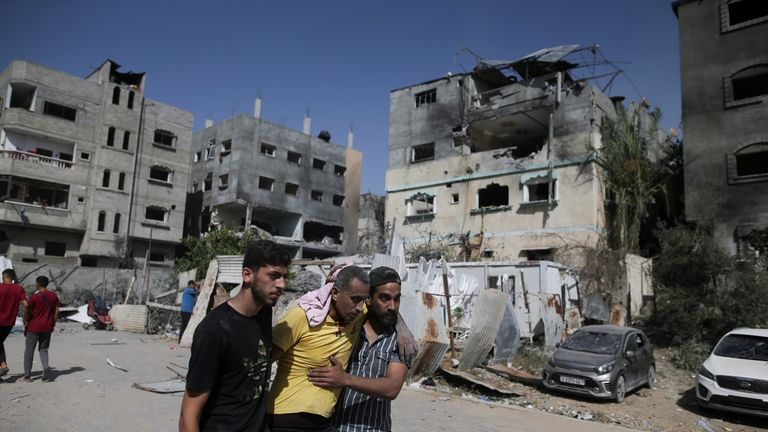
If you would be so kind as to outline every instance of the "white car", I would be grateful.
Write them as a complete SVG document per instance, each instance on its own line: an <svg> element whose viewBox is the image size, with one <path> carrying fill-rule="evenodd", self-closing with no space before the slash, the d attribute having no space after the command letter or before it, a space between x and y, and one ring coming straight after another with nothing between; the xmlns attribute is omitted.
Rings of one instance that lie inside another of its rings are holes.
<svg viewBox="0 0 768 432"><path fill-rule="evenodd" d="M709 357L705 361L697 374L696 397L702 407L743 414L768 417L768 329L739 328L732 331L723 336Z"/></svg>

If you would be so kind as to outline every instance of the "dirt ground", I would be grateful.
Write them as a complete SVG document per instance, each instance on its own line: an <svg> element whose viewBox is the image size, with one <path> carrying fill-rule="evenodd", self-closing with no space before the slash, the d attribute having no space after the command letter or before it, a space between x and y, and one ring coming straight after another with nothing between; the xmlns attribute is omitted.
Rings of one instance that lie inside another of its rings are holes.
<svg viewBox="0 0 768 432"><path fill-rule="evenodd" d="M730 432L763 431L768 430L768 420L704 410L697 405L694 389L695 374L675 368L670 361L671 353L670 349L655 349L655 356L657 363L657 384L654 389L643 388L629 393L623 403L619 404L560 394L512 382L485 370L473 369L472 374L505 389L514 391L520 397L496 397L473 386L466 386L449 377L442 377L437 380L437 390L449 393L461 392L485 400L492 400L502 404L514 405L597 422L619 425L635 430L641 430L657 432L700 431L704 429L697 425L700 419L706 421L714 430Z"/></svg>
<svg viewBox="0 0 768 432"><path fill-rule="evenodd" d="M181 399L178 394L159 394L133 388L133 384L160 382L176 378L175 370L184 374L189 357L189 349L180 349L173 338L118 332L84 330L77 323L60 323L52 339L50 364L55 367L52 383L39 380L41 367L37 354L33 366L34 383L24 383L19 380L22 370L23 336L13 333L5 343L11 371L0 383L0 431L73 431L96 430L167 431L176 429ZM437 377L437 387L426 387L418 383L406 387L393 405L394 430L426 431L441 430L445 432L470 430L495 431L509 430L509 424L515 424L515 430L536 431L567 429L571 431L647 430L652 431L702 431L697 423L703 416L715 430L732 432L768 430L764 421L699 411L691 392L694 380L691 375L672 368L664 351L657 349L658 385L654 390L644 389L629 395L623 404L606 403L551 394L494 376L487 377L521 395L517 397L493 397L464 385L448 385L445 379ZM107 359L127 371L108 365Z"/></svg>

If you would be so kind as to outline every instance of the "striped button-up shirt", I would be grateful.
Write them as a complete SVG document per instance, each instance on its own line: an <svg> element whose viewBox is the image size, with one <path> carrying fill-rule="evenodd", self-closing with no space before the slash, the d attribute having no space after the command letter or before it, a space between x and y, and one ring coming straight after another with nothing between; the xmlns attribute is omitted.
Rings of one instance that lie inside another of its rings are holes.
<svg viewBox="0 0 768 432"><path fill-rule="evenodd" d="M389 432L391 428L391 400L370 396L354 390L345 388L337 405L334 418L338 432L367 432L380 431ZM394 328L389 328L370 345L363 328L357 345L350 359L348 373L365 378L382 378L386 376L389 361L402 362L398 352L397 334Z"/></svg>

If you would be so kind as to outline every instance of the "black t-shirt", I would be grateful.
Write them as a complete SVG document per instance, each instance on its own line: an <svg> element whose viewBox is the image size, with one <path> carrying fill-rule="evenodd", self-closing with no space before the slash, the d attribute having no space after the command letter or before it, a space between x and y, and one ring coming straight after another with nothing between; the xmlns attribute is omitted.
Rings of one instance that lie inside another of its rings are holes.
<svg viewBox="0 0 768 432"><path fill-rule="evenodd" d="M186 387L190 390L212 390L201 414L200 431L264 431L266 427L266 395L270 370L271 338L271 308L265 307L254 317L243 316L226 303L212 310L198 326L194 335Z"/></svg>

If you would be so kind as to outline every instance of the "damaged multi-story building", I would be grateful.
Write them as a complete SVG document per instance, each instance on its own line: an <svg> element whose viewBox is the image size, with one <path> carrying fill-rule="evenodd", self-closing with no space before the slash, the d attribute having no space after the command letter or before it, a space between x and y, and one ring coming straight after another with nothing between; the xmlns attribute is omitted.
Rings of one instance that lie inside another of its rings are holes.
<svg viewBox="0 0 768 432"><path fill-rule="evenodd" d="M353 134L349 131L347 147L332 143L330 133L322 131L316 136L310 135L311 117L305 116L302 132L261 119L261 98L256 98L253 115L239 115L216 124L208 120L204 129L193 134L192 173L186 223L188 235L199 235L223 226L238 230L246 230L257 227L269 233L275 241L288 247L297 258L322 258L355 253L357 240L362 153L352 148Z"/></svg>
<svg viewBox="0 0 768 432"><path fill-rule="evenodd" d="M131 266L147 257L152 264L170 265L182 237L183 215L189 171L188 163L193 117L189 112L145 98L146 74L120 71L118 63L108 60L86 77L82 78L24 61L13 61L0 75L0 233L5 247L0 252L19 262L108 267Z"/></svg>
<svg viewBox="0 0 768 432"><path fill-rule="evenodd" d="M680 0L672 3L679 25L682 111L686 219L712 225L718 242L732 253L749 251L751 235L768 230L768 2L761 0Z"/></svg>
<svg viewBox="0 0 768 432"><path fill-rule="evenodd" d="M596 65L611 63L601 61L598 48L573 45L540 50L515 61L490 61L478 57L476 67L468 72L446 76L392 91L390 97L389 156L386 178L386 221L395 221L395 231L409 244L436 242L455 247L461 259L502 259L551 260L566 249L578 246L595 246L605 231L604 194L593 152L602 143L599 128L602 116L616 116L616 107L623 98L609 98L604 92L619 71L611 71L602 77L610 77L606 87L597 87Z"/></svg>

